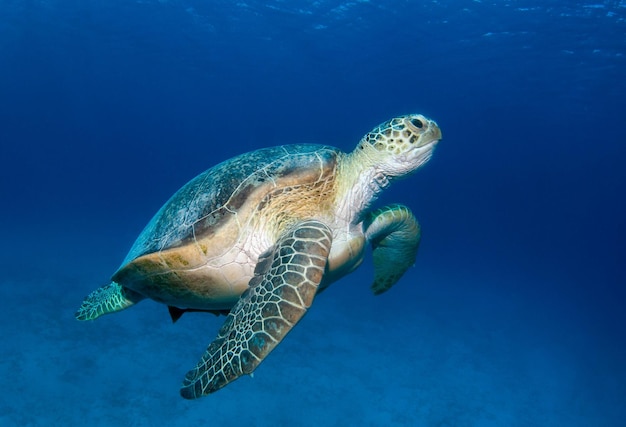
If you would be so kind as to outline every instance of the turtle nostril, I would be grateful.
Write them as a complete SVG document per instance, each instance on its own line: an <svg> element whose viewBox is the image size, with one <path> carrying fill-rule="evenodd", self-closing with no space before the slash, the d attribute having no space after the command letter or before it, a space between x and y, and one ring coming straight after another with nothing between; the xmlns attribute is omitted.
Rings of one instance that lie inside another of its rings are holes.
<svg viewBox="0 0 626 427"><path fill-rule="evenodd" d="M424 125L422 121L416 118L414 118L410 120L411 124L417 128L422 129Z"/></svg>

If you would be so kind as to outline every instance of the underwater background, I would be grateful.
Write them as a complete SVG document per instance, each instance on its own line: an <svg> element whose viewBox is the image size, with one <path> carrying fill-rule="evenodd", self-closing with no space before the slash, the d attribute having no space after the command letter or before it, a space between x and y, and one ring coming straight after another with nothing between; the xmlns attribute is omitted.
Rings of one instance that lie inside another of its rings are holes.
<svg viewBox="0 0 626 427"><path fill-rule="evenodd" d="M0 350L0 426L188 426L624 426L626 415L626 1L505 0L399 1L276 0L256 1L1 0L0 5L0 258L1 345ZM108 281L146 222L182 184L213 165L248 150L286 143L319 142L350 151L367 131L387 119L415 111L437 120L444 135L429 165L384 193L377 205L398 201L410 206L422 224L423 238L416 264L391 291L376 297L369 290L374 271L369 253L363 266L319 296L304 319L250 377L244 377L219 392L196 401L183 401L178 390L185 373L194 366L225 318L190 312L173 325L164 306L150 301L93 322L77 322L73 315L85 295Z"/></svg>

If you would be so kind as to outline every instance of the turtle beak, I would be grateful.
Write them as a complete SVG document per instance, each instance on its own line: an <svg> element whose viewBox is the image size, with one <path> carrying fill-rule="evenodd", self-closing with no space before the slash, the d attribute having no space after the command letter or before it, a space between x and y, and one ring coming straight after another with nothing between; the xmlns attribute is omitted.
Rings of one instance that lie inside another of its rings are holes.
<svg viewBox="0 0 626 427"><path fill-rule="evenodd" d="M419 135L419 138L415 147L419 148L438 143L442 136L441 131L436 122L421 115L414 115L406 123L407 125L414 134Z"/></svg>
<svg viewBox="0 0 626 427"><path fill-rule="evenodd" d="M437 143L442 139L442 133L438 125L434 121L430 120L429 121L429 132L431 136L432 140L432 142L436 144Z"/></svg>

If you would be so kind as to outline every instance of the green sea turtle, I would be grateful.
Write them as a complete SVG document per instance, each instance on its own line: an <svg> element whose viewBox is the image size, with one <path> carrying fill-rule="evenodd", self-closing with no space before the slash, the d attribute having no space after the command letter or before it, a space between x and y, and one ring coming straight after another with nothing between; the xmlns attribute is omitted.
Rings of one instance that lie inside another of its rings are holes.
<svg viewBox="0 0 626 427"><path fill-rule="evenodd" d="M156 214L141 233L110 283L96 290L86 297L76 314L78 320L89 320L127 308L147 297L167 305L174 322L186 311L204 311L227 315L225 322L195 368L186 375L181 390L183 398L194 399L216 391L244 374L250 374L303 316L317 294L333 282L352 271L361 263L367 241L373 248L375 275L372 287L375 294L384 292L394 285L414 262L420 240L420 226L410 210L403 205L393 205L372 211L368 210L379 194L395 179L408 175L428 161L442 133L436 123L421 115L406 115L389 120L366 134L350 155L330 146L307 144L263 148L225 161L197 176L175 193Z"/></svg>

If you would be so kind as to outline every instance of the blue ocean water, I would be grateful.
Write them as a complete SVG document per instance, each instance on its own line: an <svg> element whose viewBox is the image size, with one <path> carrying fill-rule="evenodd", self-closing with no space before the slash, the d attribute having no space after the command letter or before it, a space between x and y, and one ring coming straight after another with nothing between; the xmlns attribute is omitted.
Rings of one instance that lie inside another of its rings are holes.
<svg viewBox="0 0 626 427"><path fill-rule="evenodd" d="M2 320L0 426L220 425L289 426L623 426L626 419L626 147L626 1L587 1L522 0L384 1L292 0L242 1L3 0L0 4L0 234ZM318 297L307 315L255 372L209 397L190 402L179 398L178 387L218 331L224 318L192 312L173 325L164 306L147 300L128 310L84 324L72 316L86 294L108 281L146 222L179 186L214 164L248 150L285 143L320 142L351 151L363 134L384 120L410 112L422 113L438 121L444 137L430 163L415 175L392 186L377 203L403 202L412 208L424 227L418 262L390 292L374 297L368 289L373 273L371 260Z"/></svg>

